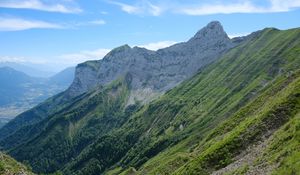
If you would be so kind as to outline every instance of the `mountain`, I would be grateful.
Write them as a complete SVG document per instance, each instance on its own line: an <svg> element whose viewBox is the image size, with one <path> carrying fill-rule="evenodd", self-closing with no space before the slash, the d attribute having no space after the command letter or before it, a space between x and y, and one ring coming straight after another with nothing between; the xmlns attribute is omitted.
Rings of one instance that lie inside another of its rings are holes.
<svg viewBox="0 0 300 175"><path fill-rule="evenodd" d="M0 105L4 105L11 102L16 101L16 97L17 98L24 95L24 90L26 87L28 82L28 84L29 84L33 82L33 79L25 74L8 67L2 67L4 68L0 68L0 82L4 82L6 83L1 83L0 96Z"/></svg>
<svg viewBox="0 0 300 175"><path fill-rule="evenodd" d="M124 106L126 106L137 103L147 103L163 94L165 91L170 89L194 74L202 67L214 61L223 53L247 38L241 39L237 42L229 39L222 26L219 22L213 21L205 27L197 32L195 36L186 42L177 44L168 48L162 49L156 52L137 47L131 48L127 45L122 46L114 49L101 60L95 61L90 61L80 64L76 67L74 80L70 87L62 94L60 94L58 98L54 98L55 103L51 100L42 104L38 107L23 114L16 120L11 123L13 127L9 126L0 134L0 138L4 137L21 128L26 123L38 122L48 116L55 113L57 106L63 105L67 101L90 90L100 88L129 73L132 79L129 98ZM42 108L43 113L39 112L39 108ZM54 109L48 108L48 106L54 107Z"/></svg>
<svg viewBox="0 0 300 175"><path fill-rule="evenodd" d="M5 118L0 118L0 129L2 127L9 122L9 119Z"/></svg>
<svg viewBox="0 0 300 175"><path fill-rule="evenodd" d="M48 71L44 71L40 69L41 65L37 66L33 64L30 64L28 65L24 63L8 62L0 62L0 68L3 67L9 67L14 69L20 72L22 72L28 75L28 76L35 77L46 78L54 75L56 73ZM40 68L37 68L38 67Z"/></svg>
<svg viewBox="0 0 300 175"><path fill-rule="evenodd" d="M135 100L142 101L148 101L148 99L164 92L172 88L184 80L192 76L202 67L216 60L220 55L236 45L232 40L230 40L219 22L215 21L210 23L205 27L196 33L196 35L187 42L180 43L164 49L161 49L156 52L137 47L131 48L127 45L122 46L113 50L105 56L102 60L94 61L89 61L78 65L76 69L76 73L74 81L67 92L73 97L92 89L100 85L104 86L110 83L119 77L128 73L132 75L131 93L129 102L133 104Z"/></svg>
<svg viewBox="0 0 300 175"><path fill-rule="evenodd" d="M0 67L0 82L4 82L6 83L1 83L0 88L0 126L4 124L9 120L13 118L22 112L27 110L32 107L59 92L64 90L71 84L71 80L74 76L74 68L69 68L59 73L52 77L48 78L41 78L31 77L24 73L13 69L9 67Z"/></svg>
<svg viewBox="0 0 300 175"><path fill-rule="evenodd" d="M0 174L3 175L11 175L16 174L29 175L33 175L33 173L25 166L20 163L19 163L9 156L4 154L0 152Z"/></svg>
<svg viewBox="0 0 300 175"><path fill-rule="evenodd" d="M228 39L226 33L220 32L221 26L217 21L209 24L188 41L156 52L125 46L112 50L103 60L88 62L78 65L74 81L69 89L47 100L36 107L19 115L0 130L0 146L17 160L28 162L36 173L52 173L59 170L66 174L195 174L271 174L291 174L299 172L299 152L300 64L300 29L280 30L272 28L267 28L243 38ZM152 67L154 72L147 72L153 76L148 81L141 70ZM152 63L147 63L149 56L154 56ZM137 94L144 97L132 100ZM158 69L156 60L161 60ZM159 94L153 99L153 93Z"/></svg>
<svg viewBox="0 0 300 175"><path fill-rule="evenodd" d="M69 87L71 84L73 80L75 75L74 76L75 71L75 67L69 67L65 69L60 72L49 78L49 80L48 80L50 84L55 84L60 86Z"/></svg>

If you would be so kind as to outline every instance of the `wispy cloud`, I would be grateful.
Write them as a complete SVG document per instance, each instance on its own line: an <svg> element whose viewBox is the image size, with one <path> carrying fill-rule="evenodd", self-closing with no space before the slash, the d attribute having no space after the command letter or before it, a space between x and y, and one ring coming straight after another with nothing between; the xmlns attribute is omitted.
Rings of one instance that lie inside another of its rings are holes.
<svg viewBox="0 0 300 175"><path fill-rule="evenodd" d="M130 14L147 15L158 16L166 12L183 14L188 15L206 15L221 14L244 13L267 13L286 12L291 11L295 9L300 7L300 0L265 0L265 5L259 5L252 0L237 0L235 1L215 0L203 2L204 1L185 2L183 3L178 0L171 1L169 0L162 0L155 4L150 0L141 0L131 4L118 2L113 0L108 0L109 3L119 6L121 9L123 11Z"/></svg>
<svg viewBox="0 0 300 175"><path fill-rule="evenodd" d="M105 25L107 21L100 19L88 21L76 22L66 22L62 24L58 23L54 23L45 21L37 20L32 20L24 19L16 17L1 17L0 15L0 32L3 31L17 31L35 29L72 29L81 27L86 26L96 26Z"/></svg>
<svg viewBox="0 0 300 175"><path fill-rule="evenodd" d="M21 0L1 0L0 3L0 7L5 8L27 9L38 10L51 12L68 13L78 13L82 12L82 9L73 5L67 6L66 4L60 3L49 3L49 1L46 3L41 0L25 0L19 1ZM64 1L70 3L74 4L72 2L72 1Z"/></svg>
<svg viewBox="0 0 300 175"><path fill-rule="evenodd" d="M231 38L240 37L249 35L251 33L234 33L232 34L228 34L228 37Z"/></svg>
<svg viewBox="0 0 300 175"><path fill-rule="evenodd" d="M57 57L62 61L62 62L72 64L76 64L89 60L98 60L103 58L110 50L111 49L107 49L101 48L99 49L93 50L89 50L81 51L77 53L64 54Z"/></svg>
<svg viewBox="0 0 300 175"><path fill-rule="evenodd" d="M177 12L189 15L203 15L222 14L243 13L268 13L283 12L287 12L292 10L295 8L300 7L300 0L288 0L284 1L280 0L268 0L269 4L268 6L259 6L248 0L243 0L245 1L240 1L237 3L232 3L228 4L218 2L209 4L204 4L194 5L191 7L187 7L179 8L178 7Z"/></svg>
<svg viewBox="0 0 300 175"><path fill-rule="evenodd" d="M105 25L106 23L106 21L101 19L98 19L94 20L86 21L72 22L67 24L67 23L65 24L66 28L75 28L89 26L98 26Z"/></svg>
<svg viewBox="0 0 300 175"><path fill-rule="evenodd" d="M276 11L280 12L284 12L293 10L295 8L299 8L300 6L300 0L283 0L285 1L281 0L270 0L271 6L270 10L276 12Z"/></svg>
<svg viewBox="0 0 300 175"><path fill-rule="evenodd" d="M150 43L142 45L138 45L138 47L142 47L147 49L156 51L156 50L168 47L177 43L179 42L171 41L160 41L158 42Z"/></svg>
<svg viewBox="0 0 300 175"><path fill-rule="evenodd" d="M159 16L163 11L163 10L161 6L155 5L149 1L148 0L144 0L138 1L134 4L133 5L119 2L110 0L109 3L119 6L121 9L123 11L130 14L146 15Z"/></svg>
<svg viewBox="0 0 300 175"><path fill-rule="evenodd" d="M113 1L108 1L109 3L119 6L122 10L122 11L126 12L130 14L134 14L139 12L140 10L139 8L132 5L127 4L119 2Z"/></svg>
<svg viewBox="0 0 300 175"><path fill-rule="evenodd" d="M76 53L74 53L64 54L55 56L51 56L51 59L47 58L49 57L40 56L33 58L26 57L20 56L6 56L0 55L0 63L11 62L23 64L38 64L48 66L52 66L54 65L61 68L70 66L74 66L80 63L84 62L88 60L98 60L103 58L111 49L99 48L101 49L89 50L80 51Z"/></svg>
<svg viewBox="0 0 300 175"><path fill-rule="evenodd" d="M21 63L26 62L26 59L22 57L18 57L8 56L0 56L0 63L10 62Z"/></svg>
<svg viewBox="0 0 300 175"><path fill-rule="evenodd" d="M0 17L0 31L16 31L32 29L60 29L64 28L64 27L58 24L35 20L28 20L17 18L6 18Z"/></svg>
<svg viewBox="0 0 300 175"><path fill-rule="evenodd" d="M106 24L106 21L99 19L101 20L93 20L88 22L87 24L96 25L102 25Z"/></svg>
<svg viewBox="0 0 300 175"><path fill-rule="evenodd" d="M105 15L110 14L106 11L101 11L100 14Z"/></svg>
<svg viewBox="0 0 300 175"><path fill-rule="evenodd" d="M27 63L34 64L49 64L49 61L47 59L39 58L41 57L37 58L30 58L22 56L6 56L0 55L0 63L12 63L27 64Z"/></svg>

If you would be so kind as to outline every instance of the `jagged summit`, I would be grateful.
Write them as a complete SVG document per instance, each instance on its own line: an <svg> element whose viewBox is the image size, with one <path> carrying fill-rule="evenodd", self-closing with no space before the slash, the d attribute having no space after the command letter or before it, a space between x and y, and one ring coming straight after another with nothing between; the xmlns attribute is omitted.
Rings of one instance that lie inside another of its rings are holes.
<svg viewBox="0 0 300 175"><path fill-rule="evenodd" d="M75 78L68 92L70 96L76 96L96 87L100 85L105 85L117 79L121 76L130 73L133 78L131 86L132 90L137 91L144 91L138 93L140 97L146 89L148 97L150 93L161 93L172 88L182 81L192 76L202 67L214 61L223 53L227 50L235 46L235 44L229 39L220 22L216 21L213 21L196 33L196 35L186 42L180 43L157 51L153 51L136 47L131 48L130 46L126 45L121 46L114 49L105 56L102 60L96 61L90 61L78 66L76 72ZM147 97L141 97L142 102Z"/></svg>
<svg viewBox="0 0 300 175"><path fill-rule="evenodd" d="M190 41L194 40L198 40L211 38L216 39L221 39L225 38L229 39L228 35L226 33L223 28L222 24L218 21L212 21L203 28L196 33L193 38L190 39Z"/></svg>

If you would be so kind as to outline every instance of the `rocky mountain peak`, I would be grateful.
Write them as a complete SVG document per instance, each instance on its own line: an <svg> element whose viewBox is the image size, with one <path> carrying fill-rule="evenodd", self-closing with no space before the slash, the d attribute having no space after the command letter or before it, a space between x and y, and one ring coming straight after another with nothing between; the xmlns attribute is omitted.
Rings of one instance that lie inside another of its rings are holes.
<svg viewBox="0 0 300 175"><path fill-rule="evenodd" d="M182 81L194 75L202 67L216 60L227 50L235 46L235 44L229 39L222 26L219 21L213 21L203 28L192 38L187 42L180 43L157 51L152 51L142 48L135 47L133 48L127 45L120 46L114 49L101 60L97 61L91 61L87 62L82 65L77 66L76 75L72 85L71 86L68 91L71 96L75 96L101 85L105 85L129 73L132 75L131 87L133 99L139 99L139 101L143 101L153 94L162 93L172 88Z"/></svg>
<svg viewBox="0 0 300 175"><path fill-rule="evenodd" d="M213 38L216 39L225 39L223 38L229 39L226 33L223 28L223 27L219 21L212 21L203 28L197 32L191 40L197 40Z"/></svg>

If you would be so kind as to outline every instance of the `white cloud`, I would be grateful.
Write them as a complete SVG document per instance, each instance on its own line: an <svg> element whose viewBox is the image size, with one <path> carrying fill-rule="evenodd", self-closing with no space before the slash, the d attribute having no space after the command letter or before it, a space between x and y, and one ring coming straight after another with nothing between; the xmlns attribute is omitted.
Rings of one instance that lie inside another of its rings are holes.
<svg viewBox="0 0 300 175"><path fill-rule="evenodd" d="M295 8L300 7L300 0L283 0L285 1L281 0L270 0L271 6L271 11L277 12L276 11L280 12L289 11L293 10Z"/></svg>
<svg viewBox="0 0 300 175"><path fill-rule="evenodd" d="M0 56L0 63L11 62L21 63L26 62L25 58L21 57L17 57L7 56Z"/></svg>
<svg viewBox="0 0 300 175"><path fill-rule="evenodd" d="M32 29L41 28L55 29L59 29L64 28L64 27L58 24L35 20L28 20L16 18L4 18L0 17L0 31L16 31Z"/></svg>
<svg viewBox="0 0 300 175"><path fill-rule="evenodd" d="M17 0L1 0L0 5L0 7L5 8L27 9L29 9L38 10L51 12L70 13L79 13L83 10L77 7L71 6L70 7L63 4L57 3L53 3L51 4L42 2L41 0L21 0L23 1Z"/></svg>
<svg viewBox="0 0 300 175"><path fill-rule="evenodd" d="M248 0L243 0L245 1L240 1L239 3L235 3L227 4L218 2L218 3L205 4L195 5L192 7L187 7L179 8L178 7L177 12L189 15L203 15L222 14L243 13L268 13L281 12L285 12L293 10L295 8L300 7L300 0L288 0L284 1L280 0L268 0L270 4L268 7L264 6L259 6L255 4Z"/></svg>
<svg viewBox="0 0 300 175"><path fill-rule="evenodd" d="M101 11L100 14L105 15L110 14L106 11Z"/></svg>
<svg viewBox="0 0 300 175"><path fill-rule="evenodd" d="M58 57L59 58L61 62L71 64L76 64L89 60L98 60L103 58L110 50L111 49L107 49L101 48L102 49L92 50L81 51L78 53L65 54Z"/></svg>
<svg viewBox="0 0 300 175"><path fill-rule="evenodd" d="M165 12L177 13L181 14L190 15L206 15L221 14L244 13L266 13L287 12L300 7L300 0L265 0L266 4L264 6L256 4L253 0L237 0L233 3L234 2L229 3L229 1L221 0L213 0L208 3L201 2L191 3L182 3L178 0L171 1L169 0L162 0L158 3L154 5L150 0L135 0L136 3L128 4L119 2L112 0L108 0L109 3L119 6L121 10L129 14L146 15L158 16Z"/></svg>
<svg viewBox="0 0 300 175"><path fill-rule="evenodd" d="M262 12L265 10L256 7L252 5L252 4L248 2L243 2L245 3L235 4L226 4L228 5L222 4L206 4L195 7L191 7L180 9L180 13L186 14L189 15L202 15L221 14L239 13L243 13Z"/></svg>
<svg viewBox="0 0 300 175"><path fill-rule="evenodd" d="M143 1L139 1L133 5L131 5L115 1L107 1L110 3L118 6L122 9L121 10L127 13L132 14L147 15L158 16L164 11L162 7L154 4L147 0L141 0Z"/></svg>
<svg viewBox="0 0 300 175"><path fill-rule="evenodd" d="M49 64L49 61L45 59L37 58L36 59L24 57L22 56L1 56L0 54L0 63L8 63L6 62L14 63L27 64L25 63L34 64Z"/></svg>
<svg viewBox="0 0 300 175"><path fill-rule="evenodd" d="M33 29L59 29L76 28L82 26L94 26L105 25L106 23L106 21L100 19L83 22L71 23L66 23L62 25L60 24L47 22L45 21L34 20L30 20L13 17L0 17L0 32L3 31L17 31Z"/></svg>
<svg viewBox="0 0 300 175"><path fill-rule="evenodd" d="M106 21L102 20L92 20L94 21L89 21L88 24L95 25L102 25L106 24Z"/></svg>
<svg viewBox="0 0 300 175"><path fill-rule="evenodd" d="M144 44L145 45L140 45L137 47L142 47L147 49L156 51L156 50L168 47L177 43L178 42L172 41L159 41L159 42Z"/></svg>
<svg viewBox="0 0 300 175"><path fill-rule="evenodd" d="M139 12L139 8L132 5L129 5L124 3L113 1L109 1L109 3L116 5L120 7L121 7L121 9L125 12L129 13L130 14L134 14Z"/></svg>
<svg viewBox="0 0 300 175"><path fill-rule="evenodd" d="M83 26L96 26L105 25L106 23L106 21L101 19L97 19L97 20L86 21L80 22L75 22L68 24L64 24L68 27L66 28L75 28Z"/></svg>
<svg viewBox="0 0 300 175"><path fill-rule="evenodd" d="M250 34L251 33L235 33L233 34L228 34L229 39L230 38L234 38L237 37L246 36Z"/></svg>

